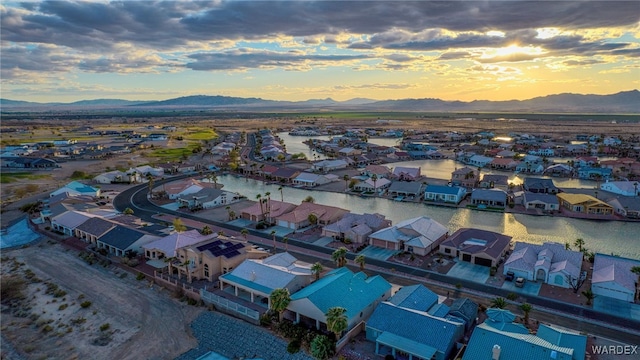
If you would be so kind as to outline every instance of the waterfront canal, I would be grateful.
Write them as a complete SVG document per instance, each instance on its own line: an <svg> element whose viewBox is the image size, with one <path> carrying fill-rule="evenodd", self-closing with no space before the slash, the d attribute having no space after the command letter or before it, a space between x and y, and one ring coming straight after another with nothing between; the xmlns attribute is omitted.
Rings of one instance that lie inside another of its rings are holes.
<svg viewBox="0 0 640 360"><path fill-rule="evenodd" d="M283 187L284 201L297 204L310 195L314 197L316 203L344 208L356 213L381 213L396 224L403 220L424 215L432 218L448 227L451 232L463 227L473 227L502 233L511 236L517 241L536 243L551 241L562 243L569 241L572 245L576 238L583 238L587 248L593 251L640 259L640 222L604 221L587 220L548 216L537 216L518 214L497 213L466 209L442 207L417 203L400 202L381 198L365 198L355 195ZM224 184L225 190L242 194L252 200L259 194L271 193L272 199L280 200L281 196L278 184L266 184L261 181L222 174L217 182Z"/></svg>

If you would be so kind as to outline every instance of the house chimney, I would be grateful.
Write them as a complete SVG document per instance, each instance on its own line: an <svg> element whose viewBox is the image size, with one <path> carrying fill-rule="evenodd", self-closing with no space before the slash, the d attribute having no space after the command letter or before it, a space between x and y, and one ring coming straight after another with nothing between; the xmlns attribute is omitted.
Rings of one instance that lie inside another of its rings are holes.
<svg viewBox="0 0 640 360"><path fill-rule="evenodd" d="M500 346L496 344L496 345L493 346L492 351L492 360L499 360L501 352L501 350Z"/></svg>

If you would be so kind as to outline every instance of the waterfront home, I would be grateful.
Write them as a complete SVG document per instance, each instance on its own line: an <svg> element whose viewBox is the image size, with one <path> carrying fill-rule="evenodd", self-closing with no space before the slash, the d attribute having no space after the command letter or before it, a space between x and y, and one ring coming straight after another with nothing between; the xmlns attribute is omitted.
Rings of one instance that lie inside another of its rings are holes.
<svg viewBox="0 0 640 360"><path fill-rule="evenodd" d="M176 249L176 258L169 262L169 273L176 274L180 277L185 276L188 282L195 280L200 280L214 281L220 274L224 274L231 271L247 259L257 259L266 257L268 254L266 251L255 249L249 244L245 242L233 241L220 235L216 238L189 245Z"/></svg>
<svg viewBox="0 0 640 360"><path fill-rule="evenodd" d="M602 215L612 215L613 211L613 207L610 205L592 196L584 194L579 194L559 193L557 196L561 207L570 211L587 214Z"/></svg>
<svg viewBox="0 0 640 360"><path fill-rule="evenodd" d="M273 175L278 169L277 167L272 165L266 164L262 164L256 169L252 171L255 171L257 175L264 177L269 177Z"/></svg>
<svg viewBox="0 0 640 360"><path fill-rule="evenodd" d="M471 204L478 206L480 208L484 207L495 208L505 208L507 204L508 194L504 190L496 189L475 189L471 194Z"/></svg>
<svg viewBox="0 0 640 360"><path fill-rule="evenodd" d="M606 168L599 168L585 167L578 169L577 173L580 179L600 180L604 180L609 179L612 175L612 169Z"/></svg>
<svg viewBox="0 0 640 360"><path fill-rule="evenodd" d="M202 190L209 185L202 182L192 178L188 178L162 185L162 190L166 192L169 199L175 200L179 198L183 198L189 195L194 194Z"/></svg>
<svg viewBox="0 0 640 360"><path fill-rule="evenodd" d="M392 176L400 181L414 181L421 177L421 168L405 167L398 166L393 169Z"/></svg>
<svg viewBox="0 0 640 360"><path fill-rule="evenodd" d="M427 185L424 196L425 201L432 202L442 202L446 203L459 204L463 200L467 193L465 188L457 186L431 185Z"/></svg>
<svg viewBox="0 0 640 360"><path fill-rule="evenodd" d="M612 206L615 213L627 218L640 219L640 201L638 201L638 198L626 197L616 197L606 200L606 203Z"/></svg>
<svg viewBox="0 0 640 360"><path fill-rule="evenodd" d="M523 185L523 189L530 192L535 193L556 194L560 192L560 189L556 187L552 179L528 177L524 179Z"/></svg>
<svg viewBox="0 0 640 360"><path fill-rule="evenodd" d="M559 211L559 202L557 196L551 194L541 193L535 193L524 190L522 198L522 204L527 210L532 209L539 209L543 211Z"/></svg>
<svg viewBox="0 0 640 360"><path fill-rule="evenodd" d="M374 174L379 178L388 178L391 176L391 172L388 167L380 165L369 165L363 170L362 174L370 177L374 175Z"/></svg>
<svg viewBox="0 0 640 360"><path fill-rule="evenodd" d="M369 317L378 304L391 296L391 284L379 275L369 277L363 272L353 273L346 267L340 267L329 272L318 280L291 295L291 301L286 309L294 316L296 323L313 323L318 330L322 329L326 330L326 314L330 308L339 307L346 309L347 325L346 331L350 330L359 323L366 322Z"/></svg>
<svg viewBox="0 0 640 360"><path fill-rule="evenodd" d="M540 148L536 149L528 151L528 154L538 156L551 157L555 155L555 153L553 149L549 148Z"/></svg>
<svg viewBox="0 0 640 360"><path fill-rule="evenodd" d="M354 185L353 190L357 191L366 192L381 192L385 189L389 188L392 182L385 178L379 178L375 181L370 178L359 182Z"/></svg>
<svg viewBox="0 0 640 360"><path fill-rule="evenodd" d="M169 235L152 242L146 244L142 246L144 255L147 260L163 260L176 257L176 249L206 241L217 237L219 235L215 234L204 235L195 229L181 232L176 231ZM168 264L164 264L161 268Z"/></svg>
<svg viewBox="0 0 640 360"><path fill-rule="evenodd" d="M503 274L510 272L514 273L516 277L522 277L530 281L538 281L552 285L566 288L570 288L581 278L581 273L583 256L582 252L567 250L563 244L548 242L539 245L520 242L516 242L513 252L505 262Z"/></svg>
<svg viewBox="0 0 640 360"><path fill-rule="evenodd" d="M462 261L489 267L498 266L499 260L507 253L512 238L502 234L484 230L469 228L461 228L454 233L442 242L439 247L439 253L457 258Z"/></svg>
<svg viewBox="0 0 640 360"><path fill-rule="evenodd" d="M224 290L225 286L232 286L235 296L239 296L243 293L248 294L251 302L260 301L265 301L270 308L270 295L275 289L282 288L288 289L290 294L294 293L312 282L314 277L311 269L312 265L297 259L288 252L280 253L261 259L247 259L230 272L219 276L220 289Z"/></svg>
<svg viewBox="0 0 640 360"><path fill-rule="evenodd" d="M630 270L634 267L640 266L639 260L625 258L597 253L594 259L592 278L592 291L594 295L630 302L634 302L636 296L639 276Z"/></svg>
<svg viewBox="0 0 640 360"><path fill-rule="evenodd" d="M469 167L463 167L452 172L451 184L455 186L460 186L464 187L468 189L472 189L478 186L480 178L480 171Z"/></svg>
<svg viewBox="0 0 640 360"><path fill-rule="evenodd" d="M277 217L292 211L297 207L297 205L290 203L273 200L268 198L266 202L257 202L250 206L241 210L240 213L241 218L256 222L261 222L263 221L270 224L274 224Z"/></svg>
<svg viewBox="0 0 640 360"><path fill-rule="evenodd" d="M327 225L337 221L350 211L341 208L306 202L303 203L290 212L284 214L276 217L277 225L295 230L312 225Z"/></svg>
<svg viewBox="0 0 640 360"><path fill-rule="evenodd" d="M76 211L66 211L51 218L51 226L52 230L57 231L69 236L73 236L75 229L85 222L91 218L96 217L96 215L84 212Z"/></svg>
<svg viewBox="0 0 640 360"><path fill-rule="evenodd" d="M601 190L624 196L629 196L631 197L640 195L640 182L636 181L608 181L605 183L600 185Z"/></svg>
<svg viewBox="0 0 640 360"><path fill-rule="evenodd" d="M207 209L223 205L231 204L239 199L239 195L226 191L214 188L204 188L196 193L188 194L190 195L179 196L177 200L181 207L185 207L191 210Z"/></svg>
<svg viewBox="0 0 640 360"><path fill-rule="evenodd" d="M529 330L524 325L514 322L516 316L507 310L491 308L486 311L489 318L475 328L469 341L462 360L485 360L489 359L504 360L539 360L543 359L566 360L584 360L587 346L587 337L576 332L552 327L550 325L540 324L535 335L531 334Z"/></svg>
<svg viewBox="0 0 640 360"><path fill-rule="evenodd" d="M63 193L67 193L71 196L78 196L85 195L93 197L100 197L100 189L86 185L77 181L72 181L64 186L50 193L50 197L52 197Z"/></svg>
<svg viewBox="0 0 640 360"><path fill-rule="evenodd" d="M430 218L425 216L421 216L403 221L393 226L377 231L369 236L369 243L373 246L400 251L405 251L423 256L428 254L439 246L439 244L448 236L448 230L445 226Z"/></svg>
<svg viewBox="0 0 640 360"><path fill-rule="evenodd" d="M118 224L117 225L101 236L96 239L96 247L99 249L106 249L111 254L118 256L125 256L128 252L137 253L141 253L143 245L156 240L160 237L145 233L141 231Z"/></svg>
<svg viewBox="0 0 640 360"><path fill-rule="evenodd" d="M453 302L449 308L448 314L448 318L455 321L459 321L462 320L465 330L466 331L470 330L473 325L475 325L478 315L478 311L479 305L467 298L456 298Z"/></svg>
<svg viewBox="0 0 640 360"><path fill-rule="evenodd" d="M574 166L579 168L588 167L593 167L598 164L598 158L594 156L580 156L582 157L577 157L574 161Z"/></svg>
<svg viewBox="0 0 640 360"><path fill-rule="evenodd" d="M281 167L283 168L279 168L271 174L271 178L282 183L290 183L295 177L299 175L301 171L296 169Z"/></svg>
<svg viewBox="0 0 640 360"><path fill-rule="evenodd" d="M509 191L508 175L484 174L481 181L479 185L481 188L490 189L494 188L506 191Z"/></svg>
<svg viewBox="0 0 640 360"><path fill-rule="evenodd" d="M547 176L558 177L569 177L573 175L575 171L571 166L563 164L555 164L548 167L543 171L543 175Z"/></svg>
<svg viewBox="0 0 640 360"><path fill-rule="evenodd" d="M520 163L520 161L515 160L511 158L494 158L489 164L489 165L492 169L507 170L514 170Z"/></svg>
<svg viewBox="0 0 640 360"><path fill-rule="evenodd" d="M115 227L117 224L113 222L107 220L100 217L92 217L85 221L74 229L74 236L88 243L93 244L97 244L97 239Z"/></svg>
<svg viewBox="0 0 640 360"><path fill-rule="evenodd" d="M333 180L324 175L311 173L307 172L302 172L297 176L293 179L292 183L295 185L305 187L313 187L329 183Z"/></svg>
<svg viewBox="0 0 640 360"><path fill-rule="evenodd" d="M390 185L388 189L388 193L392 196L400 197L399 196L419 199L423 196L422 190L423 184L418 181L406 182L408 181L393 181Z"/></svg>
<svg viewBox="0 0 640 360"><path fill-rule="evenodd" d="M543 173L545 167L541 164L524 162L520 162L515 168L516 173L535 174L539 174Z"/></svg>
<svg viewBox="0 0 640 360"><path fill-rule="evenodd" d="M327 172L347 168L348 164L347 160L339 159L333 160L322 160L313 164L312 169L313 171Z"/></svg>
<svg viewBox="0 0 640 360"><path fill-rule="evenodd" d="M467 164L476 167L481 168L486 166L494 160L494 158L481 155L473 155L468 159Z"/></svg>
<svg viewBox="0 0 640 360"><path fill-rule="evenodd" d="M351 157L362 154L362 152L360 149L356 149L351 147L346 147L339 150L338 153L340 156Z"/></svg>
<svg viewBox="0 0 640 360"><path fill-rule="evenodd" d="M442 360L449 359L455 348L456 343L460 341L464 335L464 325L450 317L432 315L429 310L436 304L437 295L420 284L401 288L394 296L378 305L366 324L366 339L376 343L376 354L383 355L390 352L394 357L401 353L411 358Z"/></svg>
<svg viewBox="0 0 640 360"><path fill-rule="evenodd" d="M369 235L378 230L391 226L391 221L386 219L384 215L378 214L364 214L346 213L341 219L334 223L324 226L322 230L322 236L331 237L338 240L350 239L354 243L359 244L364 243Z"/></svg>
<svg viewBox="0 0 640 360"><path fill-rule="evenodd" d="M410 159L410 156L408 152L404 151L395 151L395 152L388 154L387 157L393 160L398 161L405 161Z"/></svg>

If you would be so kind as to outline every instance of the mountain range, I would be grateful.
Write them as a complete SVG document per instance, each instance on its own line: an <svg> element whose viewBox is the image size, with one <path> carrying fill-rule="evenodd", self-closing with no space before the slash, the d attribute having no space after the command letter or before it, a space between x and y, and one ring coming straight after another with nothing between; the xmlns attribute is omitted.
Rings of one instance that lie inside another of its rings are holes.
<svg viewBox="0 0 640 360"><path fill-rule="evenodd" d="M430 98L390 100L381 101L363 98L357 98L345 101L336 101L330 98L301 101L280 101L240 97L196 95L157 101L134 101L118 99L107 99L85 100L69 103L41 103L0 99L0 106L3 112L20 111L80 110L117 109L157 110L166 109L217 109L231 111L254 111L258 112L287 111L386 111L413 112L514 112L601 113L634 114L640 113L640 93L637 89L608 95L586 95L567 93L538 97L526 100L491 101L487 100L463 101L448 101Z"/></svg>

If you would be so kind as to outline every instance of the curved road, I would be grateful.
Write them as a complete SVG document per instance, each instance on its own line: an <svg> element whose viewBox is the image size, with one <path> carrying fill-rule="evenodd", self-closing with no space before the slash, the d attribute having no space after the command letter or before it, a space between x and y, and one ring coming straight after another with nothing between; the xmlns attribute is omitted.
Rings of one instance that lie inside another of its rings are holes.
<svg viewBox="0 0 640 360"><path fill-rule="evenodd" d="M534 305L533 317L539 320L567 327L577 331L585 332L633 345L640 344L640 322L595 311L591 309L539 296L526 296L526 302ZM367 265L369 269L378 268L372 273L381 273L388 281L401 285L415 284L421 282L437 288L441 294L452 292L462 293L482 303L499 296L506 298L511 291L437 273L390 262L367 258ZM150 222L158 221L152 217L161 212L240 232L243 228L203 218L189 214L165 209L150 202L147 198L148 188L147 184L141 184L121 192L113 201L114 207L121 212L128 207L132 208L136 216ZM335 250L289 238L288 245L301 259L312 262L320 261L325 267L331 267L330 255ZM255 242L264 247L273 245L272 236L248 228L251 235L257 238ZM155 186L191 176L192 175L180 175L175 177L157 181ZM356 256L350 252L346 257L352 261ZM461 284L463 289L457 289L453 284Z"/></svg>

